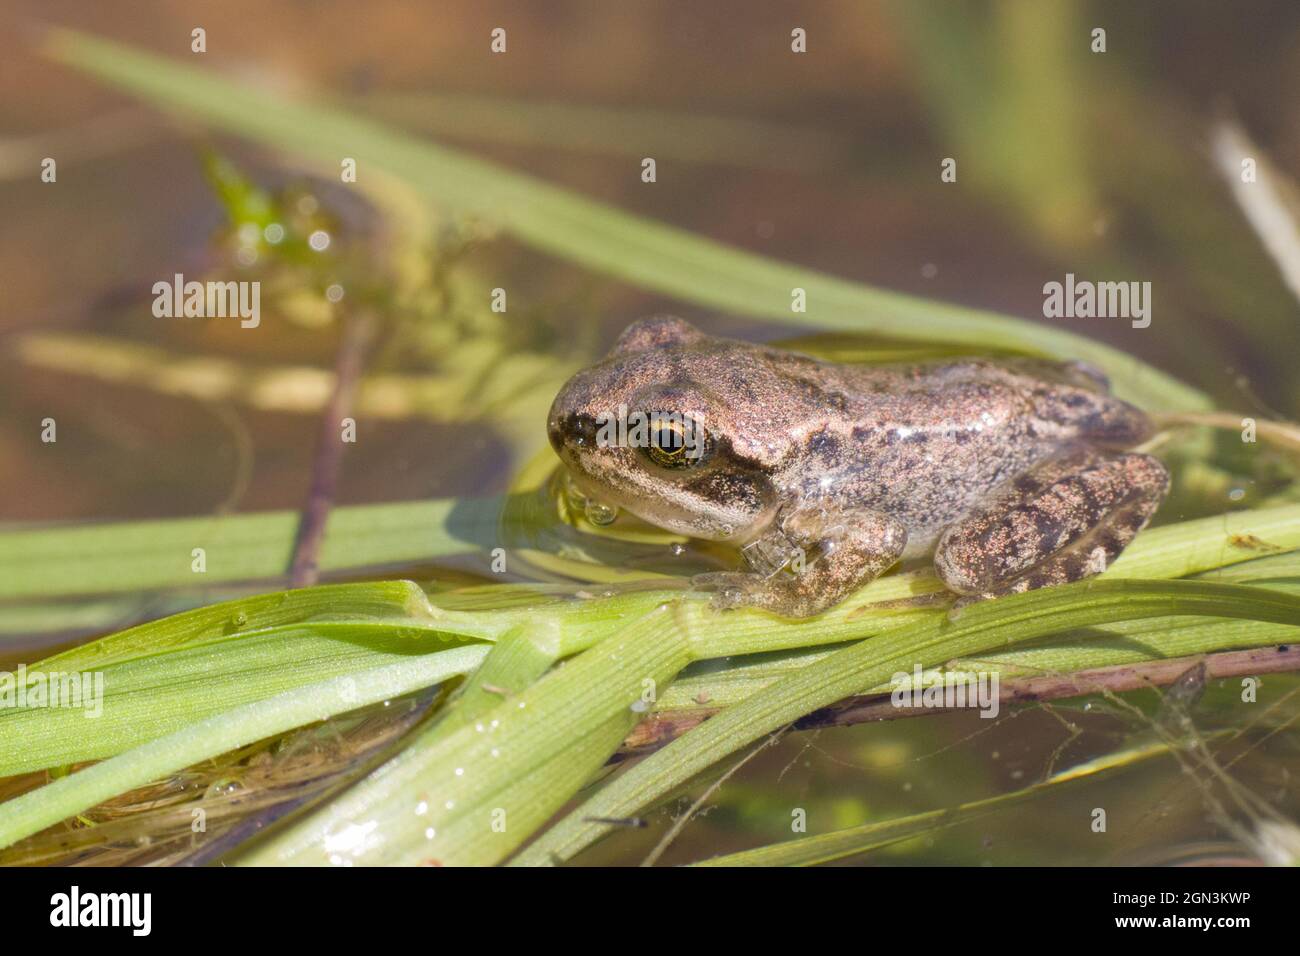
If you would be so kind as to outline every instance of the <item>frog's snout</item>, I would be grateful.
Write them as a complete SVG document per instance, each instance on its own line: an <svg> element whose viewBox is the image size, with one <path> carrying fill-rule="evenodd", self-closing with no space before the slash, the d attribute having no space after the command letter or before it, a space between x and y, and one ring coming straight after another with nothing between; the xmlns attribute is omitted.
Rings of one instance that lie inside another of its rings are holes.
<svg viewBox="0 0 1300 956"><path fill-rule="evenodd" d="M584 413L571 412L566 414L553 414L549 417L547 427L548 439L558 454L567 448L578 447L588 448L597 445L598 427L595 417Z"/></svg>
<svg viewBox="0 0 1300 956"><path fill-rule="evenodd" d="M553 449L558 453L562 447L562 433L558 416L553 414L548 416L547 429L547 433L548 439Z"/></svg>

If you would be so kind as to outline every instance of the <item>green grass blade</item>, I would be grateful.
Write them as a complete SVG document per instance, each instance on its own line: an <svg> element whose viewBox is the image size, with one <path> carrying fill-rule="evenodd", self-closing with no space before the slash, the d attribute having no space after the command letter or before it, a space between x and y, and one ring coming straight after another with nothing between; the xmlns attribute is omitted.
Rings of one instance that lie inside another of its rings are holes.
<svg viewBox="0 0 1300 956"><path fill-rule="evenodd" d="M322 586L275 592L213 604L133 627L41 660L32 666L73 670L96 668L218 640L246 637L260 631L313 621L348 622L396 621L411 624L434 621L436 613L422 588L412 582L399 580Z"/></svg>
<svg viewBox="0 0 1300 956"><path fill-rule="evenodd" d="M505 699L449 733L432 726L391 761L337 799L235 861L261 865L410 864L432 860L448 865L486 865L500 861L548 819L606 760L647 707L642 702L647 687L665 686L690 659L690 642L679 618L680 608L663 605L528 688ZM382 833L382 840L360 839L362 831Z"/></svg>
<svg viewBox="0 0 1300 956"><path fill-rule="evenodd" d="M300 515L292 510L235 515L15 530L0 532L0 601L51 596L105 594L271 578L287 574ZM474 551L500 542L498 530L504 499L489 498L406 502L338 508L331 513L320 558L321 570L329 571L417 561ZM193 571L194 548L204 548L206 571Z"/></svg>
<svg viewBox="0 0 1300 956"><path fill-rule="evenodd" d="M585 105L555 100L521 99L462 93L421 92L407 93L375 92L349 98L340 105L422 133L457 139L537 148L570 150L638 158L648 156L685 162L800 171L811 173L852 162L856 145L850 137L815 126L801 127L722 115L638 108Z"/></svg>
<svg viewBox="0 0 1300 956"><path fill-rule="evenodd" d="M965 609L956 621L928 619L857 643L784 678L729 709L655 753L614 780L530 845L515 862L538 865L568 859L609 830L611 826L593 820L633 816L730 754L818 708L890 680L891 675L1005 647L1067 629L1179 614L1196 614L1300 625L1300 597L1259 588L1185 581L1154 582L1117 580L1088 582L1016 595ZM708 645L707 635L696 639Z"/></svg>
<svg viewBox="0 0 1300 956"><path fill-rule="evenodd" d="M284 99L208 71L67 29L52 29L43 40L45 54L131 92L153 104L334 168L342 156L355 157L361 170L371 166L399 177L427 198L498 224L538 249L648 289L702 305L782 322L873 333L907 339L1002 347L1091 361L1110 372L1119 394L1157 410L1195 410L1210 407L1205 395L1116 349L1049 326L881 290L732 248L629 213L330 107ZM806 290L807 311L792 312L792 289Z"/></svg>
<svg viewBox="0 0 1300 956"><path fill-rule="evenodd" d="M117 795L236 748L333 716L426 687L476 668L488 653L488 645L476 645L441 651L315 683L270 698L225 711L0 804L0 847L6 846Z"/></svg>
<svg viewBox="0 0 1300 956"><path fill-rule="evenodd" d="M11 706L0 707L0 777L111 756L230 709L335 676L342 677L446 649L463 640L437 630L437 613L419 587L410 582L328 586L264 595L204 608L136 627L32 664L24 671L28 681L39 674L67 689L69 703L58 706L17 705L16 687ZM6 675L0 675L0 703L6 702Z"/></svg>
<svg viewBox="0 0 1300 956"><path fill-rule="evenodd" d="M1056 774L1040 783L1014 792L950 807L862 825L706 859L692 865L711 867L748 866L810 866L839 860L953 826L961 825L1020 804L1064 785L1087 780L1169 752L1168 744L1157 742L1141 748L1123 751Z"/></svg>

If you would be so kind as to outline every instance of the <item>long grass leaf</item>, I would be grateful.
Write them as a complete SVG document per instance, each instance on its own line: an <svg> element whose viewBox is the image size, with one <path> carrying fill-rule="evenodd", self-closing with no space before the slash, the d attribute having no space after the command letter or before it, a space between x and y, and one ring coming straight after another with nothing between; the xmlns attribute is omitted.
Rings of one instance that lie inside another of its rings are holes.
<svg viewBox="0 0 1300 956"><path fill-rule="evenodd" d="M705 306L787 323L870 332L907 339L987 345L993 342L1025 351L1093 361L1111 373L1119 394L1160 410L1198 410L1210 407L1205 395L1112 347L1041 324L873 288L713 242L680 229L629 214L527 176L405 134L335 108L273 96L246 84L104 39L64 29L52 29L43 40L46 55L138 95L153 104L270 146L334 165L343 155L397 176L430 199L497 224L538 249L646 288ZM794 289L806 292L807 311L791 310Z"/></svg>

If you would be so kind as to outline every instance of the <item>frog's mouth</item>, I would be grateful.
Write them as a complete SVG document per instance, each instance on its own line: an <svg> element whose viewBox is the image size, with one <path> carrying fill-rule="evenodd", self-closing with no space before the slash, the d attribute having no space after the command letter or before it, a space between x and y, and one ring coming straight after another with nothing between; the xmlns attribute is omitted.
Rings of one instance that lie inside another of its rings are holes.
<svg viewBox="0 0 1300 956"><path fill-rule="evenodd" d="M594 523L608 523L620 509L654 526L689 537L744 544L770 522L776 510L776 495L770 482L760 477L711 468L704 472L681 475L658 474L628 454L610 453L610 449L584 448L568 445L557 450L572 485L586 499L588 514L605 518Z"/></svg>
<svg viewBox="0 0 1300 956"><path fill-rule="evenodd" d="M597 524L608 523L618 511L624 511L653 526L688 537L724 541L748 540L750 524L747 515L736 514L665 484L642 489L631 483L626 488L595 480L576 467L566 464L566 470L573 485L584 497L588 517L601 516L606 520L594 520Z"/></svg>

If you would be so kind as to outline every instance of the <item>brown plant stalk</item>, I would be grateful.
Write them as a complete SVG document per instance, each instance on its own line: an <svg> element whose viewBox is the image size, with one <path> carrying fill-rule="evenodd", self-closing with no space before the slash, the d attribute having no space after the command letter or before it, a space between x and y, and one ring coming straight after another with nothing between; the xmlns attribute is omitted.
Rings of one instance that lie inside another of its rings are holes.
<svg viewBox="0 0 1300 956"><path fill-rule="evenodd" d="M1104 693L1112 693L1169 686L1190 669L1204 662L1206 679L1236 677L1300 670L1300 644L1265 647L1095 668L1068 674L1047 674L1009 678L999 682L1000 704L1029 703ZM797 731L943 713L962 708L936 707L900 707L893 704L889 692L853 696L804 716L792 726ZM721 708L702 707L653 714L635 727L613 759L621 760L655 751L720 712Z"/></svg>

